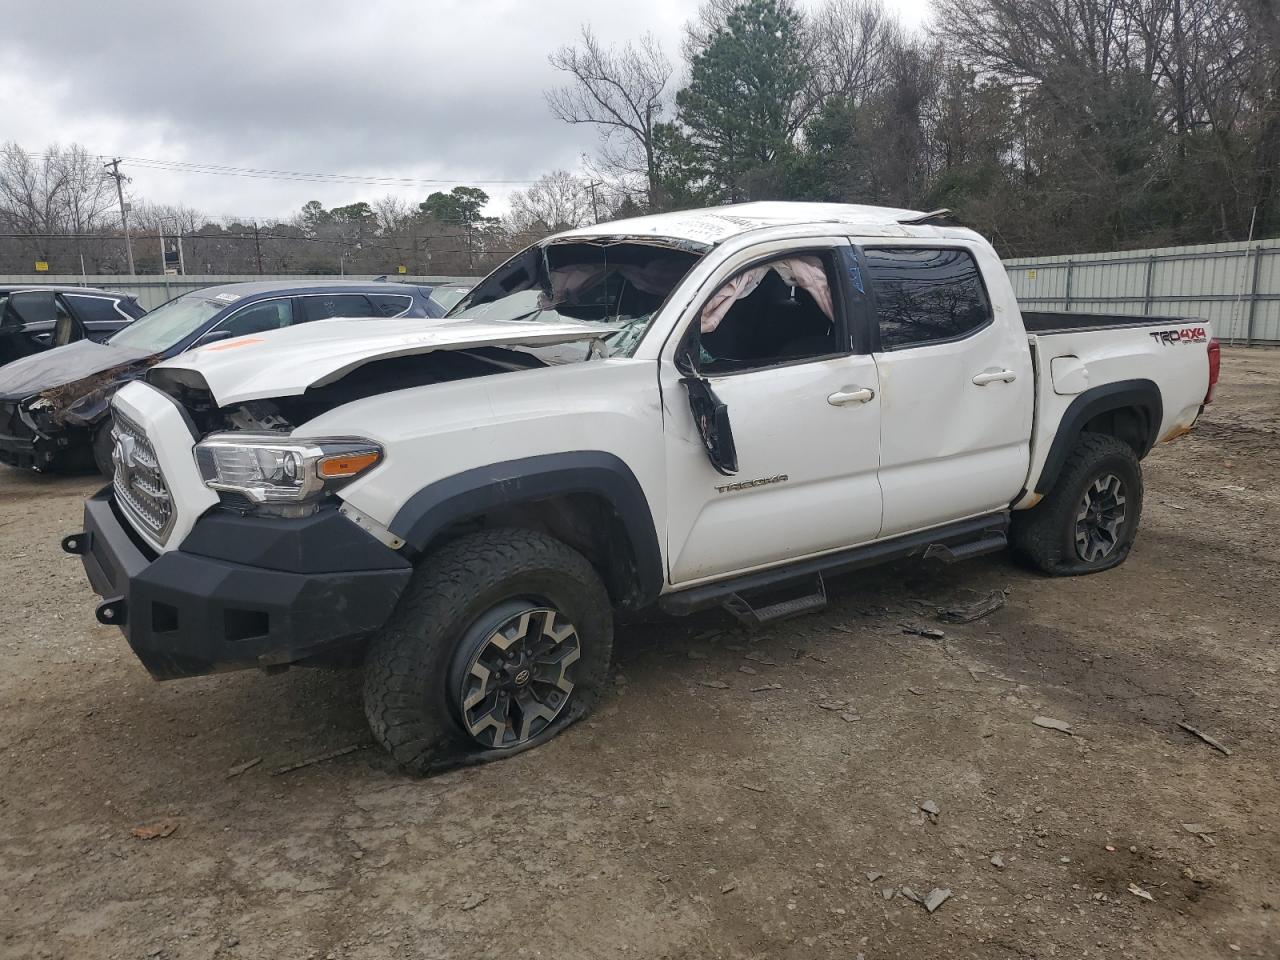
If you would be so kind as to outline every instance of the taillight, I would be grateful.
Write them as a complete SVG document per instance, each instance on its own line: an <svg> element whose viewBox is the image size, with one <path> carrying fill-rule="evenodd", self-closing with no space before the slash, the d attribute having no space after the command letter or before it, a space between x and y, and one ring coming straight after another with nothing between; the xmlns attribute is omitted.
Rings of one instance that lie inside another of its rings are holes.
<svg viewBox="0 0 1280 960"><path fill-rule="evenodd" d="M1219 378L1221 350L1219 341L1215 338L1210 340L1207 349L1209 369L1209 377L1208 388L1204 400L1205 405L1212 402L1214 391Z"/></svg>

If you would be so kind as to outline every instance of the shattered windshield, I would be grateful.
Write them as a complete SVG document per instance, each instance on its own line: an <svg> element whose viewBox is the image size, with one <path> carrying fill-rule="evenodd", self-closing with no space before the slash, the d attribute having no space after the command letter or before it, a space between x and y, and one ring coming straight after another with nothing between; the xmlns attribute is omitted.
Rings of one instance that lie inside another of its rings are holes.
<svg viewBox="0 0 1280 960"><path fill-rule="evenodd" d="M192 293L172 300L126 326L107 340L112 345L151 354L165 351L176 345L199 329L228 304L209 300L199 293Z"/></svg>
<svg viewBox="0 0 1280 960"><path fill-rule="evenodd" d="M576 242L556 242L525 251L486 278L449 314L449 318L530 322L583 322L599 324L608 356L631 356L657 312L672 291L700 258L700 254L652 243L634 242Z"/></svg>

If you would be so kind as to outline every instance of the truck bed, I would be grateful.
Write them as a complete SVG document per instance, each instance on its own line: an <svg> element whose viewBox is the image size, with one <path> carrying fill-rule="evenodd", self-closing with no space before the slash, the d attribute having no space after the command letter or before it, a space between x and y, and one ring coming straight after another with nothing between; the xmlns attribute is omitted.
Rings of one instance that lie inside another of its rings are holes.
<svg viewBox="0 0 1280 960"><path fill-rule="evenodd" d="M1033 334L1047 334L1078 331L1146 326L1160 326L1181 325L1189 321L1179 317L1092 313L1077 311L1024 311L1022 315L1026 331Z"/></svg>

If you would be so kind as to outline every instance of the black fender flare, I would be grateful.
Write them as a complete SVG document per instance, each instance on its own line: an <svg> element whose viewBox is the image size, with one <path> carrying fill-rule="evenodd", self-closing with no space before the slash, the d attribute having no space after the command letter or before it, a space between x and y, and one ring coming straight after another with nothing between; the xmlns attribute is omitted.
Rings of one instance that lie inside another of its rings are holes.
<svg viewBox="0 0 1280 960"><path fill-rule="evenodd" d="M1137 451L1139 458L1145 457L1157 440L1163 417L1163 405L1160 390L1157 384L1147 379L1131 379L1098 386L1085 391L1074 398L1064 413L1035 487L1035 492L1042 495L1051 489L1087 423L1102 414L1123 409L1138 409L1146 419L1146 431L1141 448Z"/></svg>
<svg viewBox="0 0 1280 960"><path fill-rule="evenodd" d="M388 529L414 551L423 553L446 526L480 516L494 508L532 502L557 495L590 494L603 498L617 512L629 539L638 581L631 606L643 606L656 600L664 584L663 564L657 531L649 504L638 480L626 463L613 454L601 451L576 451L541 455L477 467L433 482L410 497L392 519Z"/></svg>

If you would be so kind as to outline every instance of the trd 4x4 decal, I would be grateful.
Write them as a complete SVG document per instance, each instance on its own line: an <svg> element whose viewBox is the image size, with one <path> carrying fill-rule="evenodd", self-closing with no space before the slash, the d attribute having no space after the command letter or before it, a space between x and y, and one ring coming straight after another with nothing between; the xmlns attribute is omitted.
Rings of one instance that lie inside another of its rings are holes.
<svg viewBox="0 0 1280 960"><path fill-rule="evenodd" d="M1202 343L1208 340L1206 329L1202 327L1190 327L1179 330L1154 331L1149 334L1157 341L1165 344L1190 343Z"/></svg>

